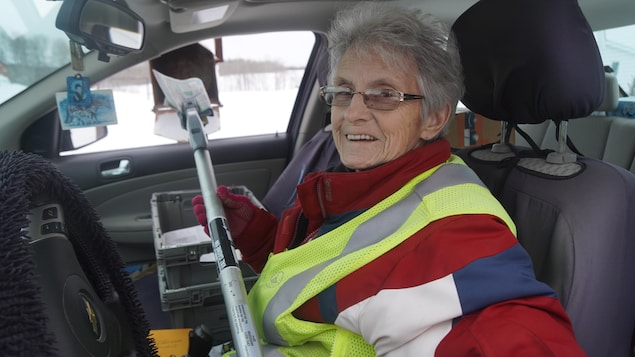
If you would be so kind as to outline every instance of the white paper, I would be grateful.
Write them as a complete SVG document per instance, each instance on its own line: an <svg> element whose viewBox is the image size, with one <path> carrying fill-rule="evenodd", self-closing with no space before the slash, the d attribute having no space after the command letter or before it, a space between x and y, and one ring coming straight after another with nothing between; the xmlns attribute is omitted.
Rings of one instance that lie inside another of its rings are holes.
<svg viewBox="0 0 635 357"><path fill-rule="evenodd" d="M174 230L163 233L163 244L162 248L172 248L187 245L194 245L202 243L211 243L211 238L205 233L203 227L200 225ZM215 256L214 251L206 254L202 254L198 260L202 263L206 263L215 262ZM242 254L238 249L234 249L237 258L240 262L242 259Z"/></svg>
<svg viewBox="0 0 635 357"><path fill-rule="evenodd" d="M181 246L186 245L193 245L201 243L209 242L211 245L211 240L209 236L205 233L203 227L199 225L195 226L179 229L166 232L163 233L163 248L168 248Z"/></svg>

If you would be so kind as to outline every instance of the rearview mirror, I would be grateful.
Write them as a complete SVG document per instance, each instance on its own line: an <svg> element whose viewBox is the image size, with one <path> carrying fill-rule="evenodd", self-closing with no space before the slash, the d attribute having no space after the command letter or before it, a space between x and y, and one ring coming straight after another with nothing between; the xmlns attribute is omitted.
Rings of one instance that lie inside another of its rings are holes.
<svg viewBox="0 0 635 357"><path fill-rule="evenodd" d="M134 52L139 52L143 47L145 36L145 24L141 18L121 2L110 0L64 0L56 19L56 27L65 32L70 39L90 49L99 50L101 59L107 61L107 53L121 56Z"/></svg>

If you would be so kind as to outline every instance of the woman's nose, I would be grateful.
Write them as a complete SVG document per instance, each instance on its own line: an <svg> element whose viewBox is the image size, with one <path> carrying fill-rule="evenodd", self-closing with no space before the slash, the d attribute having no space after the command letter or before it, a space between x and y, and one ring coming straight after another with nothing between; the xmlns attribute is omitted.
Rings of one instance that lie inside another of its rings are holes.
<svg viewBox="0 0 635 357"><path fill-rule="evenodd" d="M355 93L351 98L351 102L347 108L346 113L347 119L352 120L364 119L368 117L369 110L364 101L364 95L359 93Z"/></svg>
<svg viewBox="0 0 635 357"><path fill-rule="evenodd" d="M352 92L351 102L349 106L353 106L356 103L365 107L366 105L364 99L364 95L363 93L355 92L353 94Z"/></svg>

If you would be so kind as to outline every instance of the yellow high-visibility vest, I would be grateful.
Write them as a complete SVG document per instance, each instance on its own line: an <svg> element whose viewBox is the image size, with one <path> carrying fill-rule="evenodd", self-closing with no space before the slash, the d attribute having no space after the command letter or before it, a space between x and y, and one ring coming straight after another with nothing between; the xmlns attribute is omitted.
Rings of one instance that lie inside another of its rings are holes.
<svg viewBox="0 0 635 357"><path fill-rule="evenodd" d="M472 170L467 167L459 157L452 155L449 160L417 176L396 192L343 225L299 247L276 254L271 254L257 282L250 292L248 298L260 337L264 339L263 349L266 356L375 356L374 348L359 335L332 324L303 321L294 317L291 313L308 300L359 268L385 253L407 239L433 221L454 215L477 214L490 214L498 217L506 223L515 236L516 232L515 226L508 214Z"/></svg>

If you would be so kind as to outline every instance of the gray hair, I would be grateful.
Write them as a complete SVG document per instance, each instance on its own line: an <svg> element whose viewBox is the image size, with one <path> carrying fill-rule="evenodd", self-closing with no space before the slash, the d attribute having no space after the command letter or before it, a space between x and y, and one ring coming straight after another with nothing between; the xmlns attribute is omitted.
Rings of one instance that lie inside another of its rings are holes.
<svg viewBox="0 0 635 357"><path fill-rule="evenodd" d="M332 23L328 34L330 61L329 83L333 81L333 72L346 52L351 50L360 55L377 54L387 65L405 68L412 60L417 69L416 77L421 93L425 98L422 102L422 119L442 108L449 103L453 109L464 92L462 68L458 50L454 37L448 26L432 16L424 13L418 9L409 9L391 6L373 2L363 2L355 6L339 11Z"/></svg>

